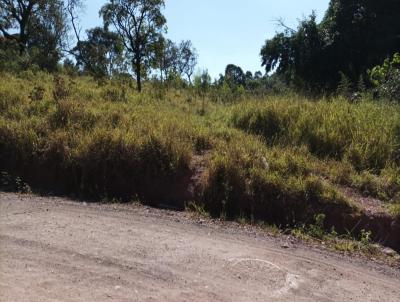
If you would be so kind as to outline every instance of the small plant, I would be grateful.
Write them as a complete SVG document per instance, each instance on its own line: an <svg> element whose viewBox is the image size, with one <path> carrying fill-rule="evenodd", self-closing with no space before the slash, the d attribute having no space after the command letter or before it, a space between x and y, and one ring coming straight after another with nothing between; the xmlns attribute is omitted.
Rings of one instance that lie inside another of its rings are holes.
<svg viewBox="0 0 400 302"><path fill-rule="evenodd" d="M389 211L393 217L394 217L400 221L400 203L396 203L389 206Z"/></svg>
<svg viewBox="0 0 400 302"><path fill-rule="evenodd" d="M337 88L337 94L344 97L349 98L351 95L352 88L350 79L342 72L340 72L340 80L339 84Z"/></svg>
<svg viewBox="0 0 400 302"><path fill-rule="evenodd" d="M121 87L117 87L107 88L104 92L103 96L105 100L113 102L127 102L128 99L127 94L127 88L124 86L119 86Z"/></svg>
<svg viewBox="0 0 400 302"><path fill-rule="evenodd" d="M274 224L271 225L263 223L262 222L261 227L270 234L274 236L277 236L282 233L282 231L279 227Z"/></svg>
<svg viewBox="0 0 400 302"><path fill-rule="evenodd" d="M22 193L27 194L27 193L31 193L31 189L29 185L27 184L19 177L14 178L13 176L8 173L4 171L0 171L0 189L6 191Z"/></svg>
<svg viewBox="0 0 400 302"><path fill-rule="evenodd" d="M53 93L53 97L56 102L59 102L66 99L69 95L69 91L65 81L61 76L57 75L54 76L54 82L53 80L54 86Z"/></svg>
<svg viewBox="0 0 400 302"><path fill-rule="evenodd" d="M360 75L357 85L357 88L358 92L362 94L366 92L367 89L366 86L365 82L364 77L363 75Z"/></svg>
<svg viewBox="0 0 400 302"><path fill-rule="evenodd" d="M291 230L290 229L290 234L296 238L297 238L304 241L310 241L312 238L309 234L305 229L304 226L299 228L295 228Z"/></svg>
<svg viewBox="0 0 400 302"><path fill-rule="evenodd" d="M249 222L247 218L244 214L244 213L241 212L238 218L237 217L237 222L241 225L245 225L249 223Z"/></svg>
<svg viewBox="0 0 400 302"><path fill-rule="evenodd" d="M363 229L362 231L361 229L360 241L363 246L367 246L371 243L371 239L372 233L371 231L366 231Z"/></svg>
<svg viewBox="0 0 400 302"><path fill-rule="evenodd" d="M17 192L25 194L31 193L32 192L30 187L27 183L23 182L21 178L17 177L15 181L16 185Z"/></svg>
<svg viewBox="0 0 400 302"><path fill-rule="evenodd" d="M338 251L345 252L350 252L350 253L354 252L359 249L359 245L357 242L349 240L339 240L334 244L334 248Z"/></svg>
<svg viewBox="0 0 400 302"><path fill-rule="evenodd" d="M321 239L325 236L326 232L324 228L324 222L326 218L326 215L324 214L317 214L319 215L315 215L314 220L315 218L315 223L309 226L309 230L308 230L310 235L315 238Z"/></svg>
<svg viewBox="0 0 400 302"><path fill-rule="evenodd" d="M202 105L201 109L199 113L200 115L204 115L205 113L205 102L206 96L210 89L211 83L211 78L207 70L205 70L199 75L195 77L195 87L197 94L201 97L202 101Z"/></svg>
<svg viewBox="0 0 400 302"><path fill-rule="evenodd" d="M31 92L29 96L32 101L42 101L44 98L45 93L45 89L44 87L39 85L40 86L35 86L33 90Z"/></svg>
<svg viewBox="0 0 400 302"><path fill-rule="evenodd" d="M8 191L12 190L13 185L13 181L11 176L6 172L5 171L1 171L0 174L0 188L3 190Z"/></svg>
<svg viewBox="0 0 400 302"><path fill-rule="evenodd" d="M200 204L192 201L192 202L187 203L186 208L186 210L194 213L199 216L208 218L210 216L208 212L205 209L205 208L204 204Z"/></svg>

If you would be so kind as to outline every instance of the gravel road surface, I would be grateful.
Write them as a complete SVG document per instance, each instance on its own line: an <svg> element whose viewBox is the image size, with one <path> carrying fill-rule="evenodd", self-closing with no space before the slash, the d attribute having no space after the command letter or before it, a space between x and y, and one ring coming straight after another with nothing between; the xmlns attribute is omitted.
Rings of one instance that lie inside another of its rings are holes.
<svg viewBox="0 0 400 302"><path fill-rule="evenodd" d="M67 199L0 193L0 301L156 301L362 301L400 301L400 278L396 271L355 259L350 259L326 252L320 252L301 245L283 245L282 240L244 232L233 227L226 228L191 218L190 214L153 209L137 205L105 205L71 201Z"/></svg>

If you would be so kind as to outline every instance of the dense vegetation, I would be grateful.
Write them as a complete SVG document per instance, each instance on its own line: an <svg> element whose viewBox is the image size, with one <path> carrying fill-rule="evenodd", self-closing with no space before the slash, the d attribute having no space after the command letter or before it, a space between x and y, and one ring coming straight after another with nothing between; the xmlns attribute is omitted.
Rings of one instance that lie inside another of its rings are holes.
<svg viewBox="0 0 400 302"><path fill-rule="evenodd" d="M203 97L194 90L163 90L147 85L143 94L138 94L127 79L110 81L100 85L88 77L73 78L63 75L26 72L18 77L2 73L0 105L0 170L21 177L35 188L61 193L74 193L81 197L100 198L140 199L150 202L173 198L170 193L191 169L190 163L194 155L203 155L207 171L203 176L200 201L212 214L232 217L243 215L282 225L308 222L316 213L326 213L328 217L355 214L359 211L351 199L342 195L338 189L342 185L352 186L362 194L379 197L394 206L399 200L400 176L398 145L400 141L400 111L397 105L379 104L364 100L358 104L350 104L341 98L311 102L295 96L261 98L257 101L237 101L233 103L221 103L208 97L220 92L214 91Z"/></svg>
<svg viewBox="0 0 400 302"><path fill-rule="evenodd" d="M299 89L310 91L334 91L341 80L341 75L346 76L350 81L354 89L359 81L367 79L367 70L379 64L385 59L400 50L400 23L399 19L400 5L399 0L386 0L378 2L373 0L332 0L322 21L318 24L314 13L308 18L301 21L297 29L292 29L284 26L284 30L271 39L267 40L261 52L263 64L269 72L277 68L277 73L281 75L287 83Z"/></svg>

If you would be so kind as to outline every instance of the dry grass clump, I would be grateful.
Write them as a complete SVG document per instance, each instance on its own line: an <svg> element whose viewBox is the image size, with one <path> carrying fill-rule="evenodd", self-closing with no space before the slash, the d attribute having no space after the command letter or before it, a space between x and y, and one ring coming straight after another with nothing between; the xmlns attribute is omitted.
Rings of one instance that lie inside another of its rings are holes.
<svg viewBox="0 0 400 302"><path fill-rule="evenodd" d="M178 176L188 170L192 152L206 148L210 145L207 129L172 106L149 101L143 102L136 95L132 95L132 100L120 103L103 95L102 88L96 88L97 84L85 78L73 81L58 75L53 81L50 77L42 84L45 89L42 100L32 100L29 89L37 84L35 79L21 79L6 75L8 81L0 84L2 110L0 114L0 169L22 177L37 188L64 193L75 193L85 197L102 198L107 196L128 199L138 194L145 199L158 198ZM75 86L64 92L52 93L52 90L58 90L66 84ZM86 94L82 91L92 91L93 98L86 99Z"/></svg>
<svg viewBox="0 0 400 302"><path fill-rule="evenodd" d="M325 213L329 216L337 215L339 208L342 215L358 212L355 206L331 186L323 181L313 173L313 167L307 162L307 158L296 151L288 149L276 148L269 149L260 141L254 138L238 134L238 141L232 141L223 146L214 154L208 175L204 198L206 207L213 215L220 215L232 218L240 216L258 220L264 220L270 223L282 226L293 226L302 223L311 223L315 213Z"/></svg>
<svg viewBox="0 0 400 302"><path fill-rule="evenodd" d="M236 107L232 116L233 125L250 133L260 135L265 138L268 143L289 146L305 145L311 153L321 158L332 158L338 160L348 160L357 171L369 170L378 173L390 163L399 163L400 155L400 111L398 106L387 104L378 104L367 101L356 104L350 104L341 100L312 102L304 100L276 99L263 102L248 102L241 104Z"/></svg>
<svg viewBox="0 0 400 302"><path fill-rule="evenodd" d="M313 156L309 159L315 163L314 167L315 173L322 175L335 183L356 188L363 194L387 200L398 199L400 189L400 107L396 105L366 101L355 104L350 104L340 99L326 101L313 102L301 99L294 99L279 98L262 102L245 102L234 107L231 116L231 123L236 127L249 133L259 135L269 146L281 146L282 148L303 147Z"/></svg>

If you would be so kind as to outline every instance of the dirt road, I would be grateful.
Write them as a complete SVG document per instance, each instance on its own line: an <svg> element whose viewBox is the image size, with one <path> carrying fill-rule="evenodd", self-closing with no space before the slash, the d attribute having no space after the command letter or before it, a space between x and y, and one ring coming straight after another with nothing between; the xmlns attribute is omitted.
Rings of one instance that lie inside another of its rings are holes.
<svg viewBox="0 0 400 302"><path fill-rule="evenodd" d="M0 193L0 301L231 301L400 301L400 280L395 272L378 272L384 268L345 259L322 252L313 251L301 246L284 248L279 240L192 220L188 214L151 209L143 206L108 205L77 203L63 199L22 196Z"/></svg>

